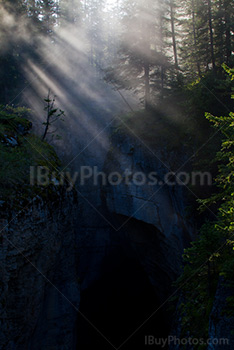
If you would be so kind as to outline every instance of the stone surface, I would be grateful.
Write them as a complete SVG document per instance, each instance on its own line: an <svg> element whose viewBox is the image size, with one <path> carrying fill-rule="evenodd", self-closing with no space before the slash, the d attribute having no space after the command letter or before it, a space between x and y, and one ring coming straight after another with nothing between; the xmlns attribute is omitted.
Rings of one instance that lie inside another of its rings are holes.
<svg viewBox="0 0 234 350"><path fill-rule="evenodd" d="M26 209L17 216L17 209L9 208L2 214L1 227L5 228L1 234L1 243L0 264L1 268L0 301L0 348L5 350L32 349L72 349L74 338L74 328L79 302L79 284L76 270L77 264L76 260L75 241L77 204L73 195L59 191L49 203L38 196L35 200L30 203Z"/></svg>
<svg viewBox="0 0 234 350"><path fill-rule="evenodd" d="M168 297L171 283L180 273L181 255L184 248L193 237L193 224L186 216L186 194L182 186L152 185L146 184L142 186L128 185L111 186L93 185L92 179L83 186L77 185L77 193L79 200L79 205L72 203L71 198L60 196L56 203L52 202L49 206L40 199L35 203L20 217L10 224L3 237L3 249L0 256L4 283L1 287L2 300L0 342L5 350L22 349L51 349L56 350L74 349L76 345L76 323L80 294L108 273L115 270L127 256L142 266L146 277L155 291L157 302L161 303ZM177 157L183 161L184 155L160 149L152 153L136 140L120 133L113 135L108 131L104 138L102 134L91 142L86 139L70 157L76 157L70 166L75 171L79 171L81 166L98 166L98 170L108 174L113 171L123 172L128 168L133 172L142 171L146 174L152 171L157 172L157 178L162 182L167 171L175 169ZM5 239L12 236L14 245L19 247L24 257ZM45 278L24 258L29 259L43 274ZM8 223L10 218L6 216L4 223ZM112 136L109 140L109 132Z"/></svg>
<svg viewBox="0 0 234 350"><path fill-rule="evenodd" d="M210 315L209 326L209 338L211 342L207 349L208 350L217 350L234 349L234 317L228 317L227 313L228 307L226 299L229 297L233 297L234 293L234 288L229 287L227 281L225 281L221 278L218 285L214 301L212 310Z"/></svg>
<svg viewBox="0 0 234 350"><path fill-rule="evenodd" d="M186 215L187 198L184 186L177 184L170 186L166 183L167 175L176 169L176 159L183 160L184 154L169 152L165 149L151 150L141 141L120 133L113 134L112 141L112 148L106 158L105 171L109 174L116 172L122 174L122 182L118 185L109 185L103 188L103 196L106 206L110 212L124 216L126 218L118 227L118 223L115 227L117 231L127 223L130 218L134 219L146 224L147 231L135 234L133 231L129 238L135 247L138 247L139 253L148 268L149 272L154 264L153 273L149 274L152 283L158 285L157 273L159 273L159 268L173 280L177 276L180 271L181 265L181 257L184 249L193 237L194 233L192 221ZM133 174L128 177L128 182L125 181L126 173L126 169L128 174ZM154 173L154 184L149 176Z"/></svg>

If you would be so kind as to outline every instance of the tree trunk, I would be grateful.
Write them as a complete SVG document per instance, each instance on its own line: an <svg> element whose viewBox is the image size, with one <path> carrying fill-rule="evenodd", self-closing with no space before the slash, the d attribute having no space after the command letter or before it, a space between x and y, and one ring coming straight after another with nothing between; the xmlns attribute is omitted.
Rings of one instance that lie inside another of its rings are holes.
<svg viewBox="0 0 234 350"><path fill-rule="evenodd" d="M223 0L219 0L218 6L219 12L219 25L218 36L218 40L217 45L219 49L218 54L218 62L221 66L225 60L225 56L224 49L225 51L224 34L224 13L223 4Z"/></svg>
<svg viewBox="0 0 234 350"><path fill-rule="evenodd" d="M207 264L208 272L208 293L210 297L212 295L211 280L211 269L210 262L209 260Z"/></svg>
<svg viewBox="0 0 234 350"><path fill-rule="evenodd" d="M160 16L160 49L161 55L163 58L163 14L161 11ZM164 86L164 73L165 75L164 65L162 61L161 70L161 88L163 92Z"/></svg>
<svg viewBox="0 0 234 350"><path fill-rule="evenodd" d="M147 17L142 19L141 27L142 29L142 40L143 38L142 46L144 54L143 64L144 74L145 94L145 109L147 110L149 109L151 104L150 93L150 60L151 56L150 43L150 24L147 19ZM149 1L145 1L145 10L147 14L149 10L150 11Z"/></svg>
<svg viewBox="0 0 234 350"><path fill-rule="evenodd" d="M175 67L178 72L178 63L177 46L176 42L175 25L174 7L174 1L172 0L170 0L170 5L171 23L172 36L173 46L174 57Z"/></svg>
<svg viewBox="0 0 234 350"><path fill-rule="evenodd" d="M44 141L48 132L49 127L50 123L50 112L53 107L53 102L52 100L51 102L50 95L50 90L48 91L47 102L47 108L46 106L47 115L46 120L44 133L42 137L42 141ZM52 104L50 103L52 102Z"/></svg>
<svg viewBox="0 0 234 350"><path fill-rule="evenodd" d="M144 67L145 77L144 75L145 81L145 109L148 110L150 106L150 86L149 69L150 71L149 67L149 63L147 62L145 62Z"/></svg>
<svg viewBox="0 0 234 350"><path fill-rule="evenodd" d="M199 77L201 77L201 72L200 65L197 55L198 50L197 45L197 40L196 27L195 10L194 0L192 0L192 12L193 28L194 45L195 57L195 58L197 62L197 68Z"/></svg>
<svg viewBox="0 0 234 350"><path fill-rule="evenodd" d="M208 0L208 13L209 25L210 39L210 43L211 57L213 70L215 71L216 69L215 57L214 52L214 45L213 30L212 15L211 0Z"/></svg>
<svg viewBox="0 0 234 350"><path fill-rule="evenodd" d="M49 127L49 122L47 118L47 120L46 125L43 136L42 137L42 141L44 141L46 137Z"/></svg>
<svg viewBox="0 0 234 350"><path fill-rule="evenodd" d="M229 1L225 0L227 1L224 1L225 21L225 28L226 48L226 64L228 65L230 60L232 48L231 50L231 31L230 16L230 12Z"/></svg>

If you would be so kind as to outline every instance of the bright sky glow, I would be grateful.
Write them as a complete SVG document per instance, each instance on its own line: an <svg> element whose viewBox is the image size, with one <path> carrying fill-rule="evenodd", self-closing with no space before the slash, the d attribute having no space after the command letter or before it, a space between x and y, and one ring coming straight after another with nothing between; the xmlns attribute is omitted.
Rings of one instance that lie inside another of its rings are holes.
<svg viewBox="0 0 234 350"><path fill-rule="evenodd" d="M109 8L114 8L112 7L118 3L118 0L106 0L106 8L111 9Z"/></svg>

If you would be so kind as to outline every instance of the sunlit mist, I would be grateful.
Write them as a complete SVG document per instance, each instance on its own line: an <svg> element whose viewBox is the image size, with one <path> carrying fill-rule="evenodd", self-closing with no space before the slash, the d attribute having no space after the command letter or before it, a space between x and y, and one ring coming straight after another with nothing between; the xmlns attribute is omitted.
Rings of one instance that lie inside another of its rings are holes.
<svg viewBox="0 0 234 350"><path fill-rule="evenodd" d="M172 42L171 38L162 39L163 32L168 26L169 10L164 2L162 7L158 1L152 3L152 0L131 2L125 0L81 1L76 0L71 2L60 1L54 2L52 8L42 7L35 10L30 1L26 1L28 14L28 21L23 20L21 16L16 14L12 7L1 7L2 26L1 35L2 45L1 50L6 50L9 45L22 45L25 49L20 53L21 61L21 70L25 80L23 88L9 103L13 104L19 101L33 109L34 123L36 132L41 132L43 117L43 100L47 95L49 88L56 97L56 104L65 110L66 116L66 121L58 126L63 139L56 144L68 158L72 158L72 153L77 154L77 146L80 150L88 143L95 139L93 146L93 153L97 152L97 142L101 149L108 149L108 125L115 116L141 108L147 103L152 103L159 95L160 91L168 87L169 81L165 73L174 74L173 52L172 48L166 49L167 44ZM169 117L176 119L173 112ZM49 18L47 11L51 13Z"/></svg>

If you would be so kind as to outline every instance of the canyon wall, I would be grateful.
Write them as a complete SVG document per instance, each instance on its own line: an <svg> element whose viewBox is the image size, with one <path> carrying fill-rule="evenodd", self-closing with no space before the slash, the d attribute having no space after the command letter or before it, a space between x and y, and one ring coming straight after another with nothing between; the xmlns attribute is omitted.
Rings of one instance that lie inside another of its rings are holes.
<svg viewBox="0 0 234 350"><path fill-rule="evenodd" d="M77 266L77 256L75 246L75 238L77 222L77 199L73 192L69 194L63 189L52 189L46 197L43 189L43 196L37 195L27 206L23 211L18 214L18 209L3 203L1 209L1 228L5 228L1 235L1 245L0 264L1 268L0 301L1 305L0 328L0 347L5 350L22 349L70 349L74 341L74 328L77 311L79 304L79 282L76 270Z"/></svg>

